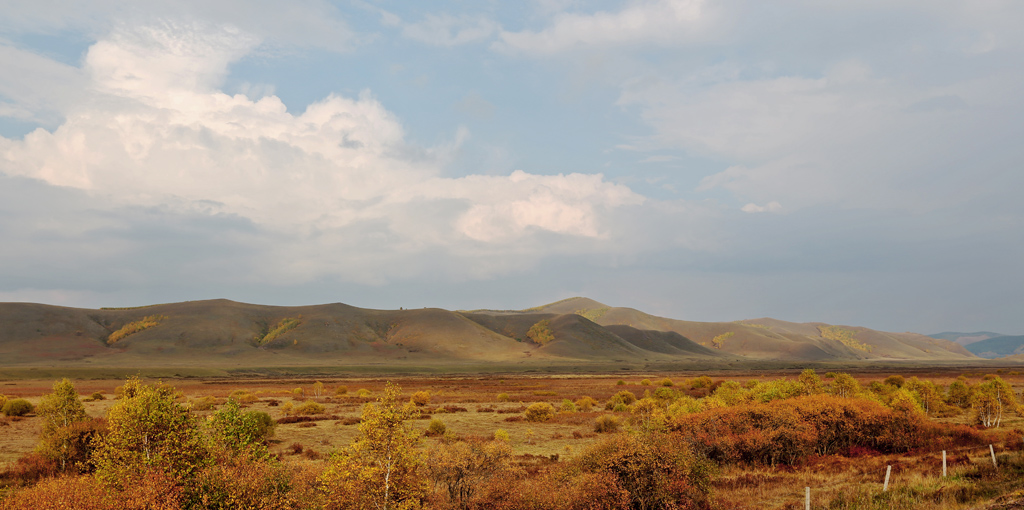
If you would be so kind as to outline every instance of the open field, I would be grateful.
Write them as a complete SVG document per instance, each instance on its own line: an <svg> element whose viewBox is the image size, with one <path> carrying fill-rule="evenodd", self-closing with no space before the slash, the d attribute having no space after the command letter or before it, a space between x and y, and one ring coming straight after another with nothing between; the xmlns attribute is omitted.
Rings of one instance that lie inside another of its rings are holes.
<svg viewBox="0 0 1024 510"><path fill-rule="evenodd" d="M413 427L424 432L432 418L445 424L447 437L493 438L497 430L506 431L512 451L521 464L538 466L569 461L608 435L595 432L594 421L600 416L613 415L627 428L633 416L630 410L606 411L603 404L624 390L640 397L665 387L678 396L705 397L726 379L746 387L787 377L792 382L800 372L793 368L772 371L744 370L665 372L631 370L607 374L519 374L427 375L283 377L197 377L161 379L181 393L180 401L190 403L202 422L231 397L239 398L249 410L264 411L277 421L288 416L286 409L312 400L326 409L313 421L277 424L269 450L286 464L318 467L331 452L346 446L359 436L358 423L364 405L381 396L388 381L400 385L405 399L418 392L430 392L430 401L419 408L420 417L411 421ZM921 448L904 453L812 456L791 465L722 464L715 468L711 483L717 508L802 508L804 487L811 487L814 501L831 502L833 508L859 508L872 498L898 508L983 508L977 505L1022 488L992 468L987 446L972 445L950 450L951 476L941 480L941 453ZM997 374L1019 394L1024 387L1022 370L981 366L955 370L943 367L905 367L897 372L888 367L848 371L864 389L897 373L947 387L961 376L974 386L986 381L986 374ZM5 418L0 430L0 472L34 449L42 428L39 417ZM84 378L75 380L76 391L84 397L100 392L104 400L85 399L87 415L101 418L115 403L115 389L125 381L120 379ZM574 401L589 396L599 403L591 412L560 412L551 421L531 422L521 419L527 406L544 401L559 409L566 399ZM53 378L19 378L0 381L0 394L27 399L35 405L52 388ZM1000 464L1024 466L1019 445L1002 441L995 444ZM971 423L972 415L969 410L929 418L940 423ZM1024 429L1024 418L1008 411L999 430ZM881 496L881 484L886 465L895 466L889 492ZM711 379L711 387L693 387L698 377ZM439 437L423 437L422 448L438 443ZM848 498L862 498L861 503L851 503Z"/></svg>

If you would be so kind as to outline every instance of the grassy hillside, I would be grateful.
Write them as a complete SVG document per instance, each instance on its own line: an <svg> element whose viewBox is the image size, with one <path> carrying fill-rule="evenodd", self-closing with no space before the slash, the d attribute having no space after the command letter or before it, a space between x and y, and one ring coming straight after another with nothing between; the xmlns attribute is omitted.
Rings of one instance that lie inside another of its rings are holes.
<svg viewBox="0 0 1024 510"><path fill-rule="evenodd" d="M481 363L511 367L574 363L623 363L728 362L732 360L776 361L941 360L975 359L970 352L951 342L908 333L885 333L862 328L813 323L799 324L767 319L722 323L682 321L653 316L635 309L612 307L584 298L573 298L525 310L455 312L441 309L391 310L362 309L339 303L292 307L256 305L223 300L194 301L129 308L92 310L22 303L0 303L0 357L7 367L177 367L190 370L209 368L242 370L253 367L358 367L362 366L423 367Z"/></svg>
<svg viewBox="0 0 1024 510"><path fill-rule="evenodd" d="M1021 354L1024 354L1024 335L1020 336L1000 336L972 343L966 346L967 350L980 357L988 359L992 359Z"/></svg>
<svg viewBox="0 0 1024 510"><path fill-rule="evenodd" d="M980 341L1003 336L1007 336L999 333L983 331L981 332L966 333L962 332L945 332L928 335L930 337L940 339L949 340L964 346Z"/></svg>

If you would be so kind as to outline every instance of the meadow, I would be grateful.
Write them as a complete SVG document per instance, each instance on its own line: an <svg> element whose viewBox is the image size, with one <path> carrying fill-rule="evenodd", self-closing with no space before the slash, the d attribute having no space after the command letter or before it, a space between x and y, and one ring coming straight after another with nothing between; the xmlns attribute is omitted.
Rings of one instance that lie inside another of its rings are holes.
<svg viewBox="0 0 1024 510"><path fill-rule="evenodd" d="M60 508L59 494L98 494L89 508L149 508L158 500L165 508L369 508L381 502L389 508L804 508L805 488L810 487L813 508L982 508L1018 498L1024 486L1024 421L1019 414L1024 375L1009 369L964 372L921 370L892 373L864 372L709 373L677 372L619 375L502 375L288 378L210 378L71 381L87 418L106 418L75 463L59 464L60 455L39 445L54 434L46 405L57 391L54 379L14 380L0 383L0 393L7 402L24 399L35 408L22 416L0 416L0 508ZM96 434L115 435L127 403L142 396L148 388L163 396L185 428L195 426L202 435L183 472L168 468L174 462L144 462L125 471L125 455L92 459ZM403 437L409 463L396 472L395 487L386 497L371 490L382 473L364 463L378 443ZM231 447L239 435L217 435L217 424L243 416L266 416L266 433ZM125 486L122 479L141 473L151 477ZM942 478L942 449L947 451L948 474ZM882 491L887 466L892 466L888 490ZM253 477L276 482L255 488ZM391 439L378 437L381 430L392 431ZM243 502L235 492L255 495ZM630 485L641 478L655 485Z"/></svg>

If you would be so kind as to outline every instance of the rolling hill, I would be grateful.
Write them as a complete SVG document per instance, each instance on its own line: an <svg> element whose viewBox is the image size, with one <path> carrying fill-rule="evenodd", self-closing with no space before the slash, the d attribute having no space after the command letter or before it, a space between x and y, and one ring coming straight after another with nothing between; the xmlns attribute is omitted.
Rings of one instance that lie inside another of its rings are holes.
<svg viewBox="0 0 1024 510"><path fill-rule="evenodd" d="M255 305L220 299L116 309L81 309L26 303L0 303L0 357L5 367L199 367L338 366L383 365L435 366L457 363L525 365L540 363L586 363L727 362L741 360L834 361L879 360L969 360L978 358L956 343L909 333L886 333L863 328L812 323L800 324L768 319L721 323L683 321L654 316L634 309L612 307L584 298L573 298L526 310L506 311L488 310L454 311L432 308L409 310L375 310L358 308L340 303L291 307Z"/></svg>
<svg viewBox="0 0 1024 510"><path fill-rule="evenodd" d="M972 343L966 346L969 351L982 358L991 359L999 358L1016 355L1024 354L1024 335L1020 336L1013 336L1005 335L991 338Z"/></svg>

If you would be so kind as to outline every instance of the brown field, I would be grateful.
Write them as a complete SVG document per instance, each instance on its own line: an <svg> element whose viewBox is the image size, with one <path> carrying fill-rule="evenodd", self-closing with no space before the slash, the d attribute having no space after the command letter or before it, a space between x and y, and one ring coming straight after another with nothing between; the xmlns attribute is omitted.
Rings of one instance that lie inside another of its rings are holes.
<svg viewBox="0 0 1024 510"><path fill-rule="evenodd" d="M357 421L364 403L374 401L388 381L399 384L406 398L419 391L430 391L431 400L413 426L425 430L430 418L441 418L451 435L491 438L497 429L507 430L514 453L533 462L565 461L602 437L593 431L596 416L617 413L625 424L631 413L603 411L603 402L624 389L641 397L667 377L679 388L696 375L706 375L715 380L733 380L795 378L796 369L779 372L735 371L712 373L679 372L590 375L513 375L275 378L207 378L163 379L191 402L211 396L220 405L234 392L244 391L257 398L246 406L267 412L276 419L286 416L280 406L312 399L324 405L330 418L309 422L278 424L270 450L287 463L319 463L334 449L348 445L358 433ZM810 486L816 509L830 500L835 508L858 508L858 504L835 506L838 497L869 497L880 493L886 465L893 465L892 494L913 494L926 488L945 496L921 508L989 508L982 503L1022 488L1021 484L1009 485L999 479L986 447L950 452L951 478L941 479L941 452L913 452L902 455L837 456L815 457L791 467L727 465L718 468L712 479L714 498L719 508L803 509L804 488ZM38 419L32 415L21 418L0 417L0 472L33 449L40 431ZM951 370L907 367L898 373L907 377L914 376L945 386L963 374L973 383L980 382L987 372L997 373L1019 393L1024 386L1024 374L1010 369ZM516 421L527 404L546 401L558 408L564 399L576 400L587 395L600 402L594 412L560 413L554 420L542 423ZM83 398L100 391L107 399L85 402L88 415L100 418L115 402L115 389L123 379L74 380L77 391ZM9 397L23 397L34 403L51 390L53 379L0 380L0 393ZM864 386L898 372L863 369L849 372ZM1021 458L1021 451L1008 451L1005 444L996 444L1000 462ZM1009 412L1001 429L1024 428L1024 418ZM937 420L965 424L971 416L966 412ZM313 396L313 384L319 380L325 387L321 397ZM195 412L202 417L214 411L204 410ZM340 386L348 389L343 395L335 393ZM425 446L438 439L424 437ZM296 444L302 445L302 454L295 454ZM369 395L359 396L360 390L368 390Z"/></svg>

